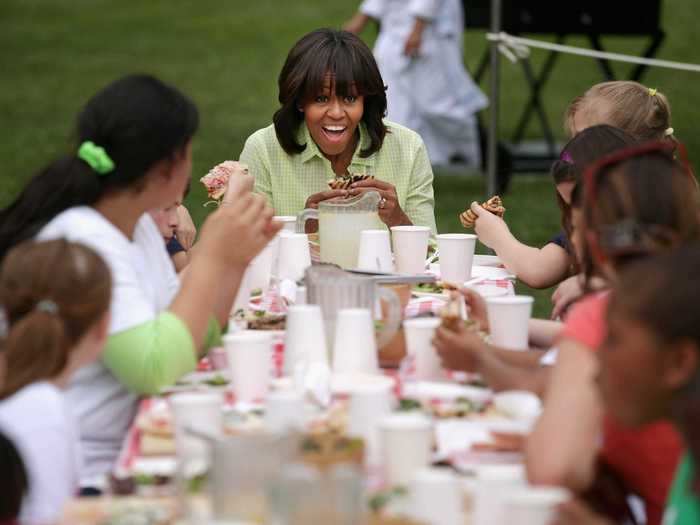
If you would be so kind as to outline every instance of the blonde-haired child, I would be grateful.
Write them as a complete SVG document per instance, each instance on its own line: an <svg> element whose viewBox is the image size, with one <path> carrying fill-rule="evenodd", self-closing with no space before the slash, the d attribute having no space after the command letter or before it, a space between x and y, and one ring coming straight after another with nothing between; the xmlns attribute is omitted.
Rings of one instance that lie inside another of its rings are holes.
<svg viewBox="0 0 700 525"><path fill-rule="evenodd" d="M588 89L583 95L575 98L570 104L565 115L565 129L571 138L584 129L599 124L607 124L622 129L640 142L668 138L672 140L674 131L671 125L671 108L666 96L655 88L649 88L637 82L631 81L610 81L597 84Z"/></svg>

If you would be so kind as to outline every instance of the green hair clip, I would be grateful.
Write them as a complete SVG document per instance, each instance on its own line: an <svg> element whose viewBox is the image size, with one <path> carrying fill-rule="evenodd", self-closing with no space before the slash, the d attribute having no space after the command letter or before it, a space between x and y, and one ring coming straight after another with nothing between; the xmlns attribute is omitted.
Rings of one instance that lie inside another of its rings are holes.
<svg viewBox="0 0 700 525"><path fill-rule="evenodd" d="M94 170L100 175L104 175L114 170L115 164L102 147L98 146L91 141L84 141L79 148L77 156L84 161Z"/></svg>

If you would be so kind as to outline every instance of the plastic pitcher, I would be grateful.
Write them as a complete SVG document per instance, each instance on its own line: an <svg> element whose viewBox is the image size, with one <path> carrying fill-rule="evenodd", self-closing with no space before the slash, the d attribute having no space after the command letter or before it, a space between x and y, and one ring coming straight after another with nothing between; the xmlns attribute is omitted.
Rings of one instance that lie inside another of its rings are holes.
<svg viewBox="0 0 700 525"><path fill-rule="evenodd" d="M351 198L341 198L324 201L319 203L318 210L312 209L304 209L297 218L297 232L304 233L307 220L318 220L319 225L320 261L336 264L344 268L357 268L360 235L363 230L385 228L378 215L378 205L381 199L380 194L375 191L370 191Z"/></svg>
<svg viewBox="0 0 700 525"><path fill-rule="evenodd" d="M375 314L375 320L381 317L381 308L377 308L379 299L386 302L386 317L376 333L377 347L381 348L392 339L399 329L402 314L399 296L391 289L378 286L374 278L346 272L334 266L321 264L307 268L305 275L305 283L307 290L307 300L309 304L316 304L321 307L328 344L328 348L332 348L335 336L335 324L337 316L339 310L347 308L366 308Z"/></svg>

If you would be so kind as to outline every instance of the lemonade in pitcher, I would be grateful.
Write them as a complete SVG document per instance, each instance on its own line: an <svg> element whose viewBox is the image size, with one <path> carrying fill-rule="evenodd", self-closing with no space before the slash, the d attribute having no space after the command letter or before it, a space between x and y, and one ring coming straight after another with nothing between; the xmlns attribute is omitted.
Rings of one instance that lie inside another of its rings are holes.
<svg viewBox="0 0 700 525"><path fill-rule="evenodd" d="M345 269L357 268L358 255L361 232L365 230L384 228L383 223L379 220L377 212L359 211L350 211L343 213L331 213L320 211L319 216L320 257L322 262L334 263Z"/></svg>
<svg viewBox="0 0 700 525"><path fill-rule="evenodd" d="M319 203L318 211L314 210L304 210L300 215L297 222L297 231L303 232L306 220L317 219L319 224L320 257L322 262L333 263L347 269L356 268L358 256L360 238L362 230L379 229L385 228L378 215L378 205L380 198L379 192L371 191L349 199L333 199Z"/></svg>

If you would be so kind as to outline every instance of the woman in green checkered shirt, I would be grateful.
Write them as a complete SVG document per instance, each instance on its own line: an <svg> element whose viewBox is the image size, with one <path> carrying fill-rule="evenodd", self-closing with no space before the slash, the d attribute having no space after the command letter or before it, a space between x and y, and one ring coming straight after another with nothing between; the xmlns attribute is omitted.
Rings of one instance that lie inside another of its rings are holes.
<svg viewBox="0 0 700 525"><path fill-rule="evenodd" d="M279 76L279 99L281 106L273 115L273 124L254 133L247 141L239 159L248 165L255 178L255 190L267 196L277 215L295 215L305 208L316 208L321 201L342 196L351 196L371 190L380 192L379 217L387 227L412 224L430 227L435 233L433 175L424 143L418 134L400 125L384 120L386 109L385 85L371 51L359 38L348 32L321 28L308 34L297 42L290 52ZM375 178L354 183L348 190L330 190L328 183L336 177L353 173L368 174Z"/></svg>

